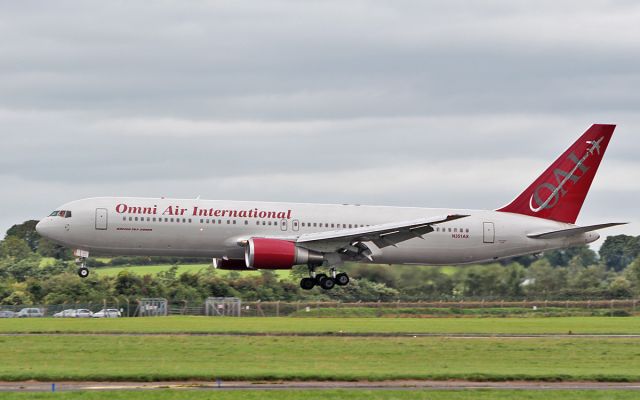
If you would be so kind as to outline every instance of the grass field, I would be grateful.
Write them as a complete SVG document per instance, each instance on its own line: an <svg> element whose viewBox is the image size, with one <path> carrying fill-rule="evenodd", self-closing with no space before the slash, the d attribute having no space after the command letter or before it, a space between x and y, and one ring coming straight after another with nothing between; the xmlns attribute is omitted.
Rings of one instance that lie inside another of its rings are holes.
<svg viewBox="0 0 640 400"><path fill-rule="evenodd" d="M394 379L549 380L640 381L640 339L481 338L476 339L419 337L399 338L370 338L207 336L53 336L0 336L0 380L25 380L54 381L70 380L149 381L172 380L211 380L218 378L225 380L368 380L373 381Z"/></svg>
<svg viewBox="0 0 640 400"><path fill-rule="evenodd" d="M391 390L372 391L364 390L316 390L268 391L220 391L213 390L209 391L137 391L103 392L32 393L2 393L3 400L44 399L73 400L77 399L88 400L135 400L139 399L170 400L201 400L214 398L221 400L287 400L294 399L317 400L396 400L412 399L445 400L554 400L558 399L567 400L634 400L638 398L638 392L613 390L609 391L585 391L571 390L549 391L507 390L474 390L452 391L430 390L401 391Z"/></svg>
<svg viewBox="0 0 640 400"><path fill-rule="evenodd" d="M85 400L135 400L139 399L170 400L201 400L214 398L221 400L287 400L294 399L317 400L396 400L412 399L445 400L554 400L558 399L567 400L634 400L638 398L638 392L617 390L605 391L587 391L571 390L549 391L507 390L474 390L452 391L430 390L401 391L391 390L372 391L364 390L333 390L249 391L244 390L232 391L168 391L75 392L57 393L2 393L3 400L32 399Z"/></svg>
<svg viewBox="0 0 640 400"><path fill-rule="evenodd" d="M158 273L167 271L173 266L169 264L161 264L157 265L125 266L92 268L94 269L90 270L100 276L115 276L121 271L126 270L139 275L157 275ZM212 264L187 264L178 266L177 273L179 275L186 272L191 273L197 273L208 268ZM275 270L274 273L280 278L287 278L290 274L290 270ZM253 276L260 275L261 271L241 271L242 276ZM219 270L217 272L221 276L225 276L231 273L233 271Z"/></svg>
<svg viewBox="0 0 640 400"><path fill-rule="evenodd" d="M116 276L121 271L126 270L139 275L157 275L158 273L167 271L173 266L169 264L163 264L159 265L129 266L106 267L94 268L91 270L100 276ZM177 274L179 275L186 272L192 273L196 273L210 266L207 264L195 264L191 265L182 265L178 266Z"/></svg>
<svg viewBox="0 0 640 400"><path fill-rule="evenodd" d="M567 317L545 318L293 318L289 317L251 318L237 318L178 316L173 317L104 319L55 319L51 318L35 319L0 319L0 333L52 333L56 332L81 333L98 333L102 332L121 333L280 333L305 334L390 334L394 333L451 334L563 334L640 334L640 317Z"/></svg>

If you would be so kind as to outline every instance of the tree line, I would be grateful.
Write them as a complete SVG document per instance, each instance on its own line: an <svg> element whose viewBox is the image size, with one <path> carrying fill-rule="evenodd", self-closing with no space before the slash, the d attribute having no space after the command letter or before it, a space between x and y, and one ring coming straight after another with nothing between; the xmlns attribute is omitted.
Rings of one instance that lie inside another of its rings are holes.
<svg viewBox="0 0 640 400"><path fill-rule="evenodd" d="M175 303L187 302L198 303L209 297L236 296L246 301L299 300L383 301L452 300L470 299L539 300L621 299L638 297L640 293L640 236L617 235L607 237L598 253L585 246L547 252L539 256L517 257L498 263L452 267L346 264L343 269L352 276L352 282L347 286L325 291L318 289L303 292L298 285L299 278L307 275L306 267L295 267L289 276L281 277L267 270L259 274L244 274L240 272L222 272L211 267L198 272L177 274L177 264L211 262L196 258L150 257L118 257L108 260L92 260L90 266L118 265L173 264L171 268L156 275L142 275L134 269L124 269L116 277L93 275L85 279L78 278L70 250L54 244L39 236L35 230L36 221L28 221L10 228L0 244L0 304L8 305L98 303L103 301L132 302L143 297L164 297Z"/></svg>

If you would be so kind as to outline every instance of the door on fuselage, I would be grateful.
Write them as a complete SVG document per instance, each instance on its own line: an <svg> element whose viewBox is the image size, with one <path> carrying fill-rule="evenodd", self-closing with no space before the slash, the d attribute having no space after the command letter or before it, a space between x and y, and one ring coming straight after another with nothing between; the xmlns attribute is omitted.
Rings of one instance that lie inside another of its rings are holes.
<svg viewBox="0 0 640 400"><path fill-rule="evenodd" d="M495 235L494 224L493 222L484 222L483 225L483 242L486 243L494 243L495 239Z"/></svg>
<svg viewBox="0 0 640 400"><path fill-rule="evenodd" d="M107 218L108 220L107 209L103 208L97 208L95 214L95 229L98 230L107 230L108 223Z"/></svg>

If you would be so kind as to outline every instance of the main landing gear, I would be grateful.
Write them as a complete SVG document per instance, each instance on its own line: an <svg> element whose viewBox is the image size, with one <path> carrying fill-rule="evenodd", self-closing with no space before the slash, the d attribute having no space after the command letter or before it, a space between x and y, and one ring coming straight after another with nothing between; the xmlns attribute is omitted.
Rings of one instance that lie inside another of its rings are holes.
<svg viewBox="0 0 640 400"><path fill-rule="evenodd" d="M314 267L309 267L309 278L302 278L300 282L300 287L305 290L312 290L316 285L321 287L323 289L328 290L332 289L335 285L344 286L348 284L350 280L346 273L338 273L334 268L330 268L330 276L323 273L316 275Z"/></svg>

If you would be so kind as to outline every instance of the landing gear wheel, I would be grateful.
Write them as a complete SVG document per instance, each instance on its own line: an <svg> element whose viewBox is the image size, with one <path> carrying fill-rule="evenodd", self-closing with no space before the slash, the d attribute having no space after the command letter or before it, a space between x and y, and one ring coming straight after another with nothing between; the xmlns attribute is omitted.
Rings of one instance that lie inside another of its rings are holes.
<svg viewBox="0 0 640 400"><path fill-rule="evenodd" d="M320 285L323 289L328 290L332 289L335 285L335 282L333 278L327 277L321 281L320 284Z"/></svg>
<svg viewBox="0 0 640 400"><path fill-rule="evenodd" d="M310 278L302 278L300 282L300 287L305 290L312 290L316 283L314 279Z"/></svg>
<svg viewBox="0 0 640 400"><path fill-rule="evenodd" d="M89 276L89 269L85 267L82 267L78 269L78 274L81 278L85 278Z"/></svg>
<svg viewBox="0 0 640 400"><path fill-rule="evenodd" d="M334 279L336 284L340 286L344 286L348 284L350 280L347 274L345 273L340 273L336 275Z"/></svg>
<svg viewBox="0 0 640 400"><path fill-rule="evenodd" d="M320 286L322 286L322 282L329 277L325 274L317 274L315 278L315 283Z"/></svg>

